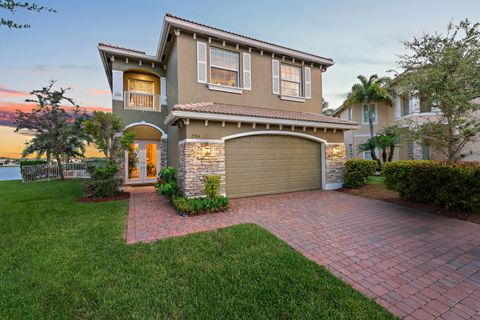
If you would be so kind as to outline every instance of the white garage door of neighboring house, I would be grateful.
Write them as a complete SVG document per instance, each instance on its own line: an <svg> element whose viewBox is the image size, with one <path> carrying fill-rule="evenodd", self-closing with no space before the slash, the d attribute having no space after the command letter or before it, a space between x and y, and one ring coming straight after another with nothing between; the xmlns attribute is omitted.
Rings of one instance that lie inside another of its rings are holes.
<svg viewBox="0 0 480 320"><path fill-rule="evenodd" d="M321 143L297 137L278 135L255 135L225 141L226 163L226 194L230 197L241 197L317 189L322 187L321 174Z"/></svg>

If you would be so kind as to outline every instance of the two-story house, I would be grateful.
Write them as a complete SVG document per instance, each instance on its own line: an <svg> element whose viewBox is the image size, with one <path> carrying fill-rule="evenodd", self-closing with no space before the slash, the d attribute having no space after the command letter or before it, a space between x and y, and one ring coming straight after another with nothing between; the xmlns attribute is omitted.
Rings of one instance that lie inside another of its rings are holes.
<svg viewBox="0 0 480 320"><path fill-rule="evenodd" d="M401 127L406 127L432 120L439 116L440 110L426 107L419 98L414 95L405 92L398 86L393 89L397 92L391 105L383 103L374 103L374 134L385 128L394 125L398 125ZM348 159L353 158L358 158L371 159L370 152L360 152L358 146L370 137L369 123L368 118L368 105L364 104L356 104L349 106L344 104L333 112L332 116L342 119L358 122L359 128L355 130L345 132L346 155ZM421 141L403 141L398 146L394 155L394 160L426 160L431 159L440 160L444 160L445 156L440 152L433 150L426 144ZM480 143L476 143L465 146L465 153L470 154L463 160L480 161Z"/></svg>
<svg viewBox="0 0 480 320"><path fill-rule="evenodd" d="M222 193L230 197L237 197L316 189L335 189L342 186L344 156L344 131L358 128L355 122L322 115L322 74L334 63L331 59L251 38L167 14L165 19L156 54L148 55L141 51L101 43L98 47L112 93L113 112L125 121L125 129L136 132L135 152L126 152L123 165L126 184L149 183L154 182L160 168L169 165L177 168L179 188L188 196L202 196L205 175L216 174L221 176Z"/></svg>

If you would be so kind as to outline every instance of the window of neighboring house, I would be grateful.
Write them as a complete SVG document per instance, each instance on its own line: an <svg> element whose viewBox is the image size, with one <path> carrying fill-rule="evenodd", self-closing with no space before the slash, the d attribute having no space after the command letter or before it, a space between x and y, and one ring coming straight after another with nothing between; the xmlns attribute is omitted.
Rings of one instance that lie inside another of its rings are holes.
<svg viewBox="0 0 480 320"><path fill-rule="evenodd" d="M239 53L211 47L210 50L210 82L214 84L227 86L234 87L239 87Z"/></svg>
<svg viewBox="0 0 480 320"><path fill-rule="evenodd" d="M349 159L353 158L353 144L349 144L348 147L348 158L351 158Z"/></svg>
<svg viewBox="0 0 480 320"><path fill-rule="evenodd" d="M413 160L414 158L414 146L413 142L408 142L407 147L407 151L408 155L407 153L408 160Z"/></svg>
<svg viewBox="0 0 480 320"><path fill-rule="evenodd" d="M281 64L281 94L287 96L297 97L301 97L302 91L301 68L291 65Z"/></svg>
<svg viewBox="0 0 480 320"><path fill-rule="evenodd" d="M371 153L370 151L363 151L363 158L367 160L372 160Z"/></svg>
<svg viewBox="0 0 480 320"><path fill-rule="evenodd" d="M427 100L423 97L421 95L419 100L420 104L420 113L431 112L432 110L431 106L427 105L426 104L425 100Z"/></svg>
<svg viewBox="0 0 480 320"><path fill-rule="evenodd" d="M410 99L409 94L403 94L401 97L401 115L404 116L409 114L410 113L410 109L409 105L410 103Z"/></svg>
<svg viewBox="0 0 480 320"><path fill-rule="evenodd" d="M369 124L369 107L372 108L372 119L374 124L377 123L377 109L375 105L364 105L363 108L363 124Z"/></svg>
<svg viewBox="0 0 480 320"><path fill-rule="evenodd" d="M429 160L430 158L430 150L428 145L424 144L422 144L422 160Z"/></svg>
<svg viewBox="0 0 480 320"><path fill-rule="evenodd" d="M351 107L347 109L347 118L348 120L352 120L353 116L352 115L352 109Z"/></svg>

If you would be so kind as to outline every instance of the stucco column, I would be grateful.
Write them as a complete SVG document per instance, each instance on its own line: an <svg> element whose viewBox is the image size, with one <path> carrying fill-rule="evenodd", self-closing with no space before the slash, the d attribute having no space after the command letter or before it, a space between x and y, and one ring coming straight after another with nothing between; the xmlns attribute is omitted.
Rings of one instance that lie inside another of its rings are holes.
<svg viewBox="0 0 480 320"><path fill-rule="evenodd" d="M178 145L179 157L178 180L179 190L184 193L187 197L199 197L204 195L203 188L204 190L205 177L209 175L220 175L221 179L221 193L225 195L225 146L223 141L219 140L196 140L192 139L180 141Z"/></svg>
<svg viewBox="0 0 480 320"><path fill-rule="evenodd" d="M343 185L343 180L345 167L346 155L345 148L345 144L341 143L326 143L325 146L325 179L324 190L335 190L341 188Z"/></svg>

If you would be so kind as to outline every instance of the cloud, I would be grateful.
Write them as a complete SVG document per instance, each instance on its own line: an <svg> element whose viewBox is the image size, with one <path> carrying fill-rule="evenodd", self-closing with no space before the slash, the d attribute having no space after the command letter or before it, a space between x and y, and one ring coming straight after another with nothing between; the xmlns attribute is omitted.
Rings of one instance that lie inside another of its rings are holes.
<svg viewBox="0 0 480 320"><path fill-rule="evenodd" d="M111 91L109 90L105 90L92 88L91 90L90 88L90 93L93 95L110 95L111 93Z"/></svg>
<svg viewBox="0 0 480 320"><path fill-rule="evenodd" d="M31 95L27 92L22 91L11 89L10 89L2 85L0 85L0 96L1 98L10 97L25 97Z"/></svg>

